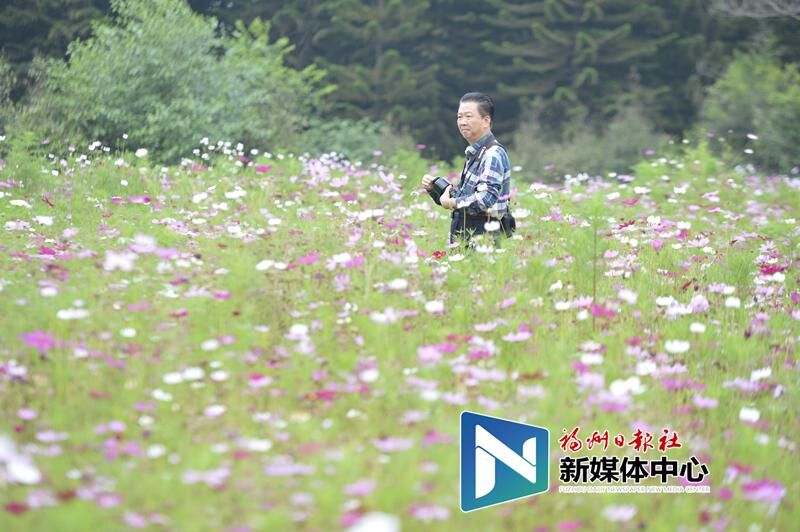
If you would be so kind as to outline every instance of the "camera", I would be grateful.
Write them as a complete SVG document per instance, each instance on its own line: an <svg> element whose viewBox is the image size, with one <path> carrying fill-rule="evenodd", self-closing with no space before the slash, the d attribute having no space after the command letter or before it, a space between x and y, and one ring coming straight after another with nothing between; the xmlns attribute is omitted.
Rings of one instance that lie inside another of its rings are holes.
<svg viewBox="0 0 800 532"><path fill-rule="evenodd" d="M436 177L432 184L431 188L428 191L428 193L437 205L441 205L440 198L447 188L451 185L445 178L441 177Z"/></svg>

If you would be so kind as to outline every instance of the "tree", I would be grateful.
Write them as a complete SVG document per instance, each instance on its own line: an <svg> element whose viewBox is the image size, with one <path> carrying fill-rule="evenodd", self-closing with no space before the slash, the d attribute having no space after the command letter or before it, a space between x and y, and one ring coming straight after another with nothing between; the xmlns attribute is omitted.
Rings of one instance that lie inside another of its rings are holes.
<svg viewBox="0 0 800 532"><path fill-rule="evenodd" d="M35 56L54 58L63 56L69 43L77 38L84 38L90 34L92 21L100 19L109 12L109 0L11 0L0 8L0 53L6 56L18 81L12 89L9 97L15 101L21 98L30 81L27 76L29 65Z"/></svg>
<svg viewBox="0 0 800 532"><path fill-rule="evenodd" d="M528 102L540 97L544 102L541 116L556 132L568 125L580 123L586 118L606 119L618 110L620 94L625 92L626 80L632 68L651 57L673 37L659 22L661 13L657 7L633 0L546 0L537 4L519 0L489 0L497 10L497 15L484 17L486 21L497 28L503 39L486 43L486 50L507 61L498 68L503 75L500 91Z"/></svg>
<svg viewBox="0 0 800 532"><path fill-rule="evenodd" d="M752 18L761 18L790 17L800 21L800 0L712 0L711 5L712 9L718 12L732 16Z"/></svg>

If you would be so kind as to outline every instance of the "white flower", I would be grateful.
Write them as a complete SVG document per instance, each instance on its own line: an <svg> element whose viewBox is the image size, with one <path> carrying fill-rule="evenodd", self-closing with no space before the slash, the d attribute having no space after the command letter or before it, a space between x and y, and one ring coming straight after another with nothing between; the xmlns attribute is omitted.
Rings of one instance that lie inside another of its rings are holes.
<svg viewBox="0 0 800 532"><path fill-rule="evenodd" d="M131 272L134 268L134 261L139 257L136 253L126 250L118 253L116 252L107 250L104 262L104 269L108 271L113 271L117 269L124 272Z"/></svg>
<svg viewBox="0 0 800 532"><path fill-rule="evenodd" d="M691 228L691 223L689 222L682 221L677 223L676 225L678 229L685 229L687 230Z"/></svg>
<svg viewBox="0 0 800 532"><path fill-rule="evenodd" d="M146 454L148 458L154 459L163 456L166 452L166 446L159 444L153 444L148 447Z"/></svg>
<svg viewBox="0 0 800 532"><path fill-rule="evenodd" d="M289 334L293 336L306 336L309 331L309 327L304 324L293 324L290 329Z"/></svg>
<svg viewBox="0 0 800 532"><path fill-rule="evenodd" d="M673 297L669 296L665 296L661 297L657 297L656 300L656 305L659 306L669 306L675 303L676 301Z"/></svg>
<svg viewBox="0 0 800 532"><path fill-rule="evenodd" d="M165 384L178 384L183 382L183 378L181 374L176 372L171 372L164 375L162 379Z"/></svg>
<svg viewBox="0 0 800 532"><path fill-rule="evenodd" d="M549 289L549 293L557 290L561 290L563 287L561 280L558 280L558 281L550 285Z"/></svg>
<svg viewBox="0 0 800 532"><path fill-rule="evenodd" d="M222 415L226 411L226 407L223 405L211 405L204 410L204 414L208 417L218 417Z"/></svg>
<svg viewBox="0 0 800 532"><path fill-rule="evenodd" d="M402 278L398 278L392 280L387 283L387 288L391 290L405 290L408 286L408 281Z"/></svg>
<svg viewBox="0 0 800 532"><path fill-rule="evenodd" d="M586 353L581 356L580 360L582 364L587 365L597 365L603 363L603 356L597 353Z"/></svg>
<svg viewBox="0 0 800 532"><path fill-rule="evenodd" d="M665 344L666 351L672 354L680 354L684 353L688 351L690 347L690 342L686 341L678 340L668 340Z"/></svg>
<svg viewBox="0 0 800 532"><path fill-rule="evenodd" d="M182 373L182 378L188 381L195 380L199 380L203 378L205 374L203 369L198 367L192 367L185 369Z"/></svg>
<svg viewBox="0 0 800 532"><path fill-rule="evenodd" d="M15 442L3 434L0 438L0 464L4 464L6 472L5 477L9 482L29 485L38 483L41 479L41 474L28 456L22 455L18 452Z"/></svg>
<svg viewBox="0 0 800 532"><path fill-rule="evenodd" d="M345 532L400 532L401 528L401 524L400 519L392 515L380 512L371 512L364 515L354 524L348 528Z"/></svg>
<svg viewBox="0 0 800 532"><path fill-rule="evenodd" d="M485 223L484 227L487 232L492 232L496 231L500 229L500 223L497 221L491 221L486 223Z"/></svg>
<svg viewBox="0 0 800 532"><path fill-rule="evenodd" d="M637 300L637 294L631 290L623 288L618 293L618 297L624 301L630 304L635 304Z"/></svg>
<svg viewBox="0 0 800 532"><path fill-rule="evenodd" d="M256 270L260 271L264 271L267 270L272 267L275 263L274 261L267 259L260 261L256 266Z"/></svg>
<svg viewBox="0 0 800 532"><path fill-rule="evenodd" d="M266 452L270 450L273 445L271 441L267 439L243 438L238 441L238 445L243 448L250 451L255 452Z"/></svg>
<svg viewBox="0 0 800 532"><path fill-rule="evenodd" d="M144 148L140 148L136 150L135 155L138 158L142 158L148 155L148 150Z"/></svg>
<svg viewBox="0 0 800 532"><path fill-rule="evenodd" d="M227 379L229 375L226 371L222 370L216 370L210 374L210 377L212 381L219 382L223 381Z"/></svg>
<svg viewBox="0 0 800 532"><path fill-rule="evenodd" d="M439 300L433 300L425 303L425 310L430 313L442 313L444 310L444 303Z"/></svg>
<svg viewBox="0 0 800 532"><path fill-rule="evenodd" d="M572 304L570 301L557 301L559 302L555 302L555 310L558 311L563 311L567 310L571 308Z"/></svg>
<svg viewBox="0 0 800 532"><path fill-rule="evenodd" d="M369 368L362 371L359 376L360 380L363 382L369 383L374 382L379 378L380 374L378 369L374 368Z"/></svg>
<svg viewBox="0 0 800 532"><path fill-rule="evenodd" d="M456 255L449 256L448 259L449 262L456 262L460 261L464 259L464 255L462 254L454 254Z"/></svg>
<svg viewBox="0 0 800 532"><path fill-rule="evenodd" d="M33 219L38 223L45 226L52 226L53 224L53 217L51 216L37 216Z"/></svg>
<svg viewBox="0 0 800 532"><path fill-rule="evenodd" d="M205 351L211 351L216 349L220 347L220 342L216 339L211 339L204 341L201 345L201 349Z"/></svg>
<svg viewBox="0 0 800 532"><path fill-rule="evenodd" d="M704 324L696 322L693 322L690 326L690 332L695 333L701 333L705 332L706 328Z"/></svg>
<svg viewBox="0 0 800 532"><path fill-rule="evenodd" d="M346 253L337 254L333 255L332 259L334 263L338 264L342 264L347 262L351 260L351 256L350 254L345 252Z"/></svg>
<svg viewBox="0 0 800 532"><path fill-rule="evenodd" d="M624 380L616 380L611 383L609 390L613 396L622 396L632 394L637 395L643 393L645 389L641 383L639 378L634 376Z"/></svg>
<svg viewBox="0 0 800 532"><path fill-rule="evenodd" d="M753 408L748 408L744 407L740 409L739 417L741 421L750 422L754 422L758 421L760 417L760 413L757 409Z"/></svg>
<svg viewBox="0 0 800 532"><path fill-rule="evenodd" d="M64 320L73 320L85 318L89 315L89 311L85 309L80 309L70 308L68 309L62 309L57 312L57 318Z"/></svg>
<svg viewBox="0 0 800 532"><path fill-rule="evenodd" d="M751 372L750 381L756 381L768 378L771 376L771 368L767 367L758 369Z"/></svg>
<svg viewBox="0 0 800 532"><path fill-rule="evenodd" d="M741 304L740 299L736 297L733 296L729 297L725 300L725 307L730 308L740 308Z"/></svg>
<svg viewBox="0 0 800 532"><path fill-rule="evenodd" d="M246 195L246 191L240 189L236 189L236 190L229 192L225 193L225 197L228 199L237 199L245 196Z"/></svg>
<svg viewBox="0 0 800 532"><path fill-rule="evenodd" d="M645 361L641 361L637 363L636 370L636 375L648 375L652 374L656 371L657 367L654 361L646 360Z"/></svg>
<svg viewBox="0 0 800 532"><path fill-rule="evenodd" d="M208 194L206 192L202 192L200 193L194 194L192 197L192 202L196 204L201 202L208 198Z"/></svg>
<svg viewBox="0 0 800 532"><path fill-rule="evenodd" d="M133 328L125 328L120 331L120 335L126 338L132 338L136 336L136 330Z"/></svg>
<svg viewBox="0 0 800 532"><path fill-rule="evenodd" d="M168 402L172 400L172 395L159 389L155 389L152 393L152 397L157 400L165 402Z"/></svg>
<svg viewBox="0 0 800 532"><path fill-rule="evenodd" d="M637 508L632 505L614 505L604 508L603 514L609 521L628 521L634 517L637 512Z"/></svg>

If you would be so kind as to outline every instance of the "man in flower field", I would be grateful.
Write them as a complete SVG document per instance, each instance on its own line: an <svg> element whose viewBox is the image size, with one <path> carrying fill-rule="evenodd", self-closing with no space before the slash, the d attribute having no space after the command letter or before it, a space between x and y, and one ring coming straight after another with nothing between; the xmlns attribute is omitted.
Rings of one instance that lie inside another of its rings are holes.
<svg viewBox="0 0 800 532"><path fill-rule="evenodd" d="M509 158L505 149L495 138L491 130L494 113L494 103L491 97L483 93L471 92L461 97L457 114L457 125L461 134L469 144L465 151L466 159L459 184L454 185L441 178L426 174L422 179L422 185L439 205L451 211L450 243L460 240L469 242L472 236L490 232L496 235L502 230L508 237L516 227L508 205L511 175Z"/></svg>

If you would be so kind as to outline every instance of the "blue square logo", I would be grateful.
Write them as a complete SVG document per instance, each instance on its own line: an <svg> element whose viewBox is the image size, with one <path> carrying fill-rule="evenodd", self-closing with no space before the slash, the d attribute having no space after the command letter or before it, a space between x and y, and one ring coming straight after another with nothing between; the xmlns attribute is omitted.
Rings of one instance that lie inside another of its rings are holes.
<svg viewBox="0 0 800 532"><path fill-rule="evenodd" d="M461 477L461 510L467 512L546 492L549 486L549 431L545 428L465 411L461 415L461 447L460 451Z"/></svg>

